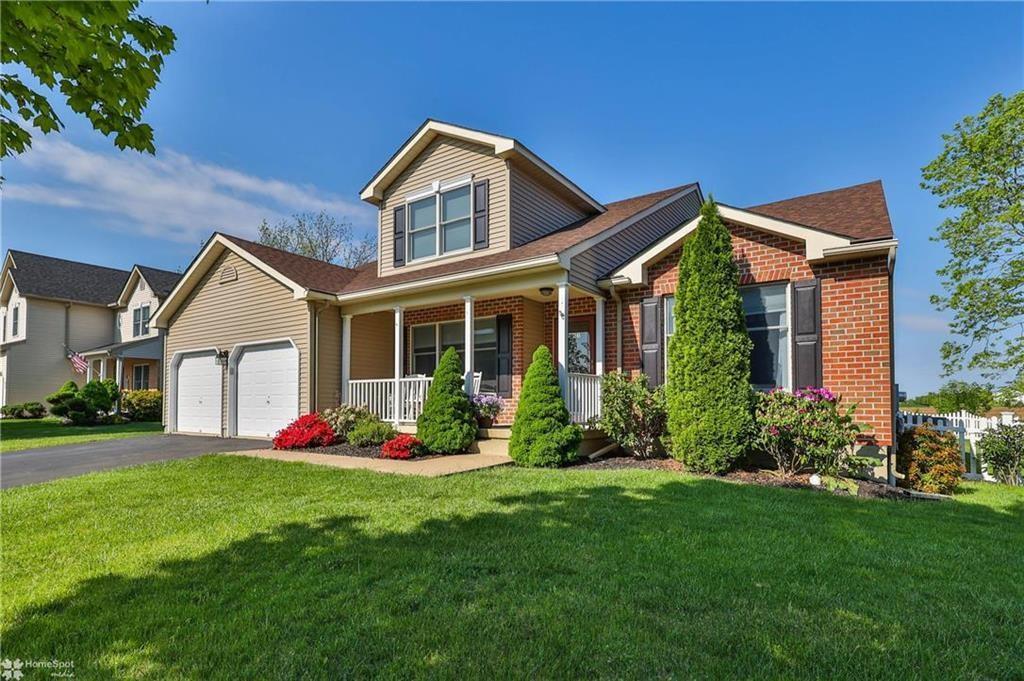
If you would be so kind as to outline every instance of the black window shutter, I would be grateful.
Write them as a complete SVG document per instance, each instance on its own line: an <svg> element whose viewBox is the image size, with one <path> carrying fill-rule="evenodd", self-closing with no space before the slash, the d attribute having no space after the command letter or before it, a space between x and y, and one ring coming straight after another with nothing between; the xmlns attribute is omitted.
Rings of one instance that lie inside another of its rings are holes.
<svg viewBox="0 0 1024 681"><path fill-rule="evenodd" d="M496 372L497 376L497 393L503 397L512 397L512 315L498 315L496 319L497 333L497 346L496 350L497 362Z"/></svg>
<svg viewBox="0 0 1024 681"><path fill-rule="evenodd" d="M393 214L394 218L393 241L393 263L394 267L399 267L405 265L406 206L402 205L394 209Z"/></svg>
<svg viewBox="0 0 1024 681"><path fill-rule="evenodd" d="M822 387L822 358L820 282L817 279L793 283L792 307L794 319L792 320L793 338L793 352L795 388Z"/></svg>
<svg viewBox="0 0 1024 681"><path fill-rule="evenodd" d="M484 180L480 182L474 183L473 188L474 211L473 216L473 246L474 250L485 249L488 245L488 181Z"/></svg>
<svg viewBox="0 0 1024 681"><path fill-rule="evenodd" d="M661 319L662 309L662 301L660 297L644 299L641 303L641 313L640 317L642 369L647 376L651 387L663 384L663 327Z"/></svg>

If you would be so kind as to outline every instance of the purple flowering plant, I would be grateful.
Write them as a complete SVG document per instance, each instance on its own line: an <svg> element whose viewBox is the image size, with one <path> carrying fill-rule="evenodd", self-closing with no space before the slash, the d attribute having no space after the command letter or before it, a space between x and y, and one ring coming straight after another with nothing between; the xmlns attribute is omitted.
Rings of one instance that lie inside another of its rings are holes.
<svg viewBox="0 0 1024 681"><path fill-rule="evenodd" d="M504 406L503 400L498 396L493 394L477 393L471 399L471 404L475 414L478 416L488 418L494 418L501 412Z"/></svg>
<svg viewBox="0 0 1024 681"><path fill-rule="evenodd" d="M792 392L779 388L758 396L755 416L756 432L755 439L757 448L769 455L784 475L794 475L806 469L812 469L828 475L836 475L852 462L852 448L862 427L854 419L856 404L844 409L840 407L841 398L826 388L804 387Z"/></svg>

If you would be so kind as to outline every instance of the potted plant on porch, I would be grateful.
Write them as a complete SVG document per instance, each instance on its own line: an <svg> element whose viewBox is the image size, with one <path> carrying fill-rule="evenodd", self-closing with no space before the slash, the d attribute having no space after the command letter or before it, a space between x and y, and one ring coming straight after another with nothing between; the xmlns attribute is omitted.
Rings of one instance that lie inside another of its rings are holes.
<svg viewBox="0 0 1024 681"><path fill-rule="evenodd" d="M477 394L472 397L471 402L479 428L488 428L492 427L494 420L502 410L503 406L503 401L499 396L492 394Z"/></svg>

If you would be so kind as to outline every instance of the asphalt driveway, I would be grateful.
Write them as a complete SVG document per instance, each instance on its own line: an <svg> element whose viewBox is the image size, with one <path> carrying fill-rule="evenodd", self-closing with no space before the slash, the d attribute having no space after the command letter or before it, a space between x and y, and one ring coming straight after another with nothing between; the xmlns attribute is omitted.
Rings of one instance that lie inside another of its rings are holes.
<svg viewBox="0 0 1024 681"><path fill-rule="evenodd" d="M178 435L158 435L30 449L0 455L0 487L7 488L99 471L160 461L192 457L208 453L235 451L270 447L268 441L260 440Z"/></svg>

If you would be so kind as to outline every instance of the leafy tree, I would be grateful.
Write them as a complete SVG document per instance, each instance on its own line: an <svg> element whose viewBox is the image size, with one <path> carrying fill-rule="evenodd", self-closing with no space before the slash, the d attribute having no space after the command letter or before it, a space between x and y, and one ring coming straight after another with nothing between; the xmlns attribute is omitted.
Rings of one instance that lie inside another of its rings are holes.
<svg viewBox="0 0 1024 681"><path fill-rule="evenodd" d="M94 128L105 135L113 135L115 146L154 153L153 130L140 119L151 92L158 81L165 57L174 50L175 36L172 30L138 14L139 0L79 2L27 2L9 0L0 4L0 23L3 27L2 64L20 64L44 87L60 91L71 110L88 118ZM20 154L31 146L31 134L20 122L27 123L46 134L62 129L64 125L45 96L25 83L22 77L5 68L0 81L0 158Z"/></svg>
<svg viewBox="0 0 1024 681"><path fill-rule="evenodd" d="M511 433L509 445L509 455L519 465L535 467L555 467L564 465L576 458L582 437L582 429L572 422L564 402L550 351L546 346L542 345L535 351L525 377Z"/></svg>
<svg viewBox="0 0 1024 681"><path fill-rule="evenodd" d="M344 267L356 267L373 260L376 255L375 241L368 239L357 239L353 236L351 223L344 219L339 220L324 211L316 213L301 213L271 225L264 220L258 228L258 240L262 244L315 259L338 264Z"/></svg>
<svg viewBox="0 0 1024 681"><path fill-rule="evenodd" d="M739 288L739 272L733 257L730 234L712 199L702 206L700 224L685 244L680 262L680 279L676 294L676 326L670 346L669 431L672 455L697 471L720 473L727 471L746 453L753 427L750 361L752 345L747 333Z"/></svg>
<svg viewBox="0 0 1024 681"><path fill-rule="evenodd" d="M1016 377L1024 375L1024 289L1024 90L1008 98L1000 94L993 96L978 116L968 116L955 125L952 133L943 135L944 149L938 157L922 169L922 186L941 198L939 205L958 212L941 223L936 240L944 242L951 253L949 261L939 272L946 295L931 298L939 310L950 310L955 314L950 330L961 339L944 342L941 353L947 375L965 366L981 370L991 378L1011 370Z"/></svg>
<svg viewBox="0 0 1024 681"><path fill-rule="evenodd" d="M986 432L979 441L980 456L988 472L994 476L1002 483L1010 485L1024 485L1024 424L1019 423L1014 425L1003 424Z"/></svg>
<svg viewBox="0 0 1024 681"><path fill-rule="evenodd" d="M477 433L477 427L474 412L464 389L463 365L454 347L449 347L442 356L429 387L422 412L417 420L417 437L430 452L438 454L454 454L466 451L472 443Z"/></svg>
<svg viewBox="0 0 1024 681"><path fill-rule="evenodd" d="M981 384L962 381L950 381L940 388L931 404L940 413L950 413L965 410L974 414L983 415L992 408L994 396L990 387Z"/></svg>
<svg viewBox="0 0 1024 681"><path fill-rule="evenodd" d="M1024 406L1024 374L1012 382L1004 386L997 391L995 397L995 405L1003 407L1019 407Z"/></svg>

